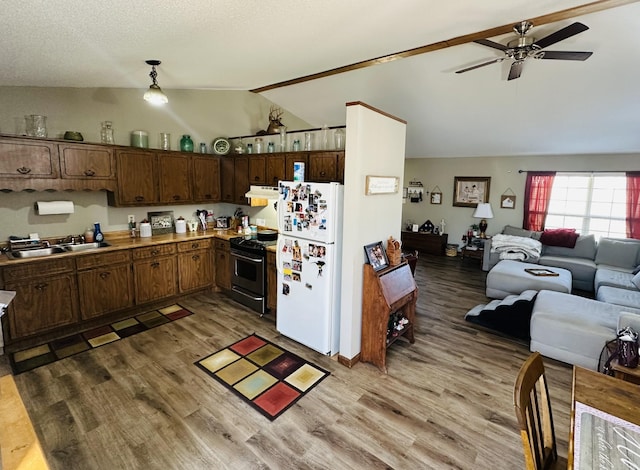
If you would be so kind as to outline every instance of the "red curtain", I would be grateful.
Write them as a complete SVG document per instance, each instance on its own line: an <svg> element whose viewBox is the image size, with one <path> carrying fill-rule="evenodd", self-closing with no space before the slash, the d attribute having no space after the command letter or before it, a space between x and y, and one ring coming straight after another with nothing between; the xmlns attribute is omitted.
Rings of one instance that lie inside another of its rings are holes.
<svg viewBox="0 0 640 470"><path fill-rule="evenodd" d="M640 239L640 172L626 172L627 186L627 210L626 223L627 237L631 238Z"/></svg>
<svg viewBox="0 0 640 470"><path fill-rule="evenodd" d="M524 213L523 228L528 230L543 231L549 203L555 172L528 172L525 188Z"/></svg>

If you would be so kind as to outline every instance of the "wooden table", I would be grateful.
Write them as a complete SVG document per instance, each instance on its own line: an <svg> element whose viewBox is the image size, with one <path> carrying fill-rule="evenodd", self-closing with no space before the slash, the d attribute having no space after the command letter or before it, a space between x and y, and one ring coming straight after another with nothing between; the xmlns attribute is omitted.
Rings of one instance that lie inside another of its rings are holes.
<svg viewBox="0 0 640 470"><path fill-rule="evenodd" d="M611 368L614 372L614 377L631 382L636 384L640 384L640 367L632 368L625 367L620 364L616 358L611 363Z"/></svg>
<svg viewBox="0 0 640 470"><path fill-rule="evenodd" d="M574 446L576 451L589 449L597 456L605 459L606 464L600 468L612 469L633 468L623 466L620 460L624 455L618 448L617 443L627 447L630 453L635 453L636 458L640 457L640 434L634 435L633 431L626 431L624 422L631 423L636 426L636 430L640 432L640 386L596 372L579 367L574 367L573 377L571 426L568 455L568 469L574 469L574 460L578 460L578 456L574 459ZM576 408L583 409L585 405L593 409L596 417L602 412L624 421L610 424L607 419L597 425L592 435L592 440L585 439L589 429L588 424L594 415L589 411L583 411L579 417L576 416ZM606 438L610 435L615 437L615 442L611 446ZM581 468L599 468L594 467L581 464ZM609 427L604 431L603 422ZM620 464L614 467L609 463ZM577 426L581 426L583 430L578 430ZM621 437L620 432L628 438ZM632 441L636 440L637 444Z"/></svg>

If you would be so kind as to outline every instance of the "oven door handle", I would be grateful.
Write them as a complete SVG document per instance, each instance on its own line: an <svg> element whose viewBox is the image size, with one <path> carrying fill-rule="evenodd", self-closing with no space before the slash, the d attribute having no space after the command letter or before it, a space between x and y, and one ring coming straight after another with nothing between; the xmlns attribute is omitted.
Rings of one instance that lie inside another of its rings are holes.
<svg viewBox="0 0 640 470"><path fill-rule="evenodd" d="M252 258L239 253L236 251L232 251L232 255L240 259L251 262L256 263L262 263L264 259L260 258Z"/></svg>
<svg viewBox="0 0 640 470"><path fill-rule="evenodd" d="M232 286L232 291L233 291L251 299L255 301L259 301L262 300L262 297L255 297L251 295L250 295L246 292L239 289L235 286Z"/></svg>

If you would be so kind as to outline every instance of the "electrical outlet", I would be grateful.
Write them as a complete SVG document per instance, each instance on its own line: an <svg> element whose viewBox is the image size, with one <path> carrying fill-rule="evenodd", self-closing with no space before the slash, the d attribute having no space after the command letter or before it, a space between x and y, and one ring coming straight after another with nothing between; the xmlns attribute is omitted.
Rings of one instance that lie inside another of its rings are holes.
<svg viewBox="0 0 640 470"><path fill-rule="evenodd" d="M134 223L135 221L135 216L133 215L128 215L128 222L130 223Z"/></svg>
<svg viewBox="0 0 640 470"><path fill-rule="evenodd" d="M256 224L259 226L265 226L266 222L265 219L257 218L256 219Z"/></svg>

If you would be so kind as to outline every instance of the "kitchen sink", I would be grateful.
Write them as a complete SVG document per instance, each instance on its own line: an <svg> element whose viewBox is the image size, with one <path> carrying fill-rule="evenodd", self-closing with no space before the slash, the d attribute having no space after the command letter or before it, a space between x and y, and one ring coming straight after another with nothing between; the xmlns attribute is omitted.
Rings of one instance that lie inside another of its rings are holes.
<svg viewBox="0 0 640 470"><path fill-rule="evenodd" d="M111 246L110 244L105 242L95 242L91 243L69 244L64 244L58 245L65 250L74 252L102 248Z"/></svg>
<svg viewBox="0 0 640 470"><path fill-rule="evenodd" d="M38 257L48 256L54 254L63 253L67 250L60 246L50 246L52 247L38 248L29 248L18 250L11 251L7 252L7 256L11 259L20 259Z"/></svg>
<svg viewBox="0 0 640 470"><path fill-rule="evenodd" d="M20 259L51 256L49 255L71 252L79 252L98 249L111 246L110 244L105 242L95 242L93 243L86 243L74 244L68 243L53 245L49 247L42 247L26 248L18 250L14 250L6 252L8 259Z"/></svg>

